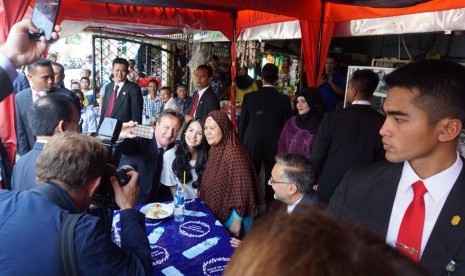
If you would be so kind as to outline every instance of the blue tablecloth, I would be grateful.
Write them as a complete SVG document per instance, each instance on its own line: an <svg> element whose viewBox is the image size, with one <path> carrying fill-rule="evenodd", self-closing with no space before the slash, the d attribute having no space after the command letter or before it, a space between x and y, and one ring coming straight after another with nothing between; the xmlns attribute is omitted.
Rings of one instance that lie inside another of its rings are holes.
<svg viewBox="0 0 465 276"><path fill-rule="evenodd" d="M183 222L175 222L173 216L162 220L154 220L146 219L146 230L152 251L152 257L154 269L154 275L221 275L233 252L230 242L231 237L227 231L200 199L186 200L186 214ZM112 237L116 244L120 243L119 236L120 227L118 211L115 210L112 231L113 229ZM139 210L143 206L138 206Z"/></svg>

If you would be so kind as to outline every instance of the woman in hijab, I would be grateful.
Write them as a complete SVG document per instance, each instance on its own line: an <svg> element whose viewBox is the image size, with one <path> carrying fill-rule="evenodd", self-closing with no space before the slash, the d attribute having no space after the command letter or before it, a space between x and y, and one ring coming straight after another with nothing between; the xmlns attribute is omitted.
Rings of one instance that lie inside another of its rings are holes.
<svg viewBox="0 0 465 276"><path fill-rule="evenodd" d="M316 88L307 88L297 93L295 97L295 109L297 114L288 119L281 133L278 143L278 154L285 153L295 153L303 155L309 158L311 154L313 144L316 138L316 134L324 114L321 96Z"/></svg>
<svg viewBox="0 0 465 276"><path fill-rule="evenodd" d="M239 237L244 233L248 232L253 222L253 218L258 212L258 207L263 201L263 193L259 187L255 172L251 161L246 149L239 141L227 114L221 111L212 111L207 117L205 121L204 133L207 141L211 147L209 152L205 170L200 187L200 197L212 211L215 215L229 230L234 237Z"/></svg>

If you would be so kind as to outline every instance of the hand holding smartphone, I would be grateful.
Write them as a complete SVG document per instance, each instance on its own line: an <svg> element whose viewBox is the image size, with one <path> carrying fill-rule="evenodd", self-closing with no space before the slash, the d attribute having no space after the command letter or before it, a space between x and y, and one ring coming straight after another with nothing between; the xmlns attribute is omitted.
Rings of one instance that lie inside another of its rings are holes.
<svg viewBox="0 0 465 276"><path fill-rule="evenodd" d="M48 41L52 40L52 32L54 32L55 25L60 3L60 0L35 0L34 8L31 20L33 24L40 31L37 33L30 33L29 37L34 40L40 40L40 36L44 36Z"/></svg>

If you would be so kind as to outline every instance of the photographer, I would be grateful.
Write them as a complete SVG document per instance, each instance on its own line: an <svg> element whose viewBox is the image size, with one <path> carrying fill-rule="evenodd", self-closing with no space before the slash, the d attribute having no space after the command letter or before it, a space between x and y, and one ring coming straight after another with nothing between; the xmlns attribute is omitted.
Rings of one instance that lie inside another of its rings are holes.
<svg viewBox="0 0 465 276"><path fill-rule="evenodd" d="M111 241L108 229L103 228L103 219L86 213L80 216L73 229L75 258L63 265L60 258L64 256L59 249L63 244L60 240L60 233L63 227L63 221L71 215L84 212L90 205L92 198L100 184L107 162L107 151L97 138L90 137L67 131L53 136L43 150L37 162L36 174L41 184L26 192L0 191L0 263L2 263L2 275L64 275L64 271L75 262L79 275L151 275L153 270L148 240L146 235L143 215L134 210L138 195L138 172L127 172L131 178L128 184L121 188L116 177L111 178L111 184L114 190L116 202L121 209L120 217L121 225L121 249Z"/></svg>

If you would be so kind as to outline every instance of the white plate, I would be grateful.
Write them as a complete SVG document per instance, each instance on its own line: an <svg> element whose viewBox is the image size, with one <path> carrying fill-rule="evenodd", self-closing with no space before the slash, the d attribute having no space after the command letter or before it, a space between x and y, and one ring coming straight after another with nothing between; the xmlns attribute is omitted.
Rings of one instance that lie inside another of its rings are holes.
<svg viewBox="0 0 465 276"><path fill-rule="evenodd" d="M144 213L146 217L146 218L153 219L163 219L169 217L173 214L174 209L173 204L169 204L156 202L154 203L150 203L144 206L140 209L140 212Z"/></svg>

